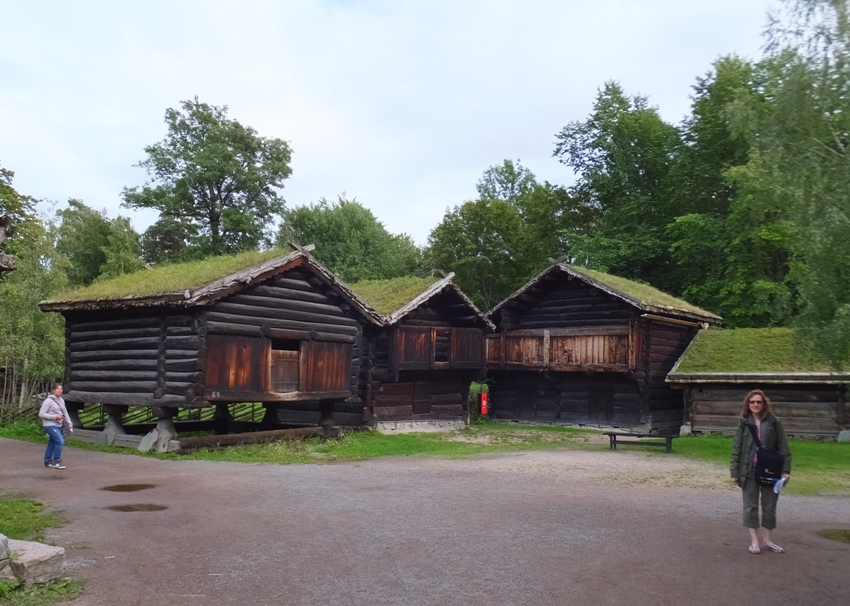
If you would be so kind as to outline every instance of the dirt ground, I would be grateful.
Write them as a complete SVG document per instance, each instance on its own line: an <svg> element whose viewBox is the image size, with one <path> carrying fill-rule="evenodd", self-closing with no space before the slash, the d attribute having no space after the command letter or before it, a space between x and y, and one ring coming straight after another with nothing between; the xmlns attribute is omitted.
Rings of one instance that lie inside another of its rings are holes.
<svg viewBox="0 0 850 606"><path fill-rule="evenodd" d="M505 605L523 604L736 605L847 605L850 601L850 546L818 537L818 529L850 527L850 497L780 497L777 540L788 552L750 555L740 517L740 494L728 486L723 469L658 452L634 451L599 452L555 451L492 455L472 459L382 458L359 463L284 466L193 461L166 461L67 449L63 457L69 469L61 471L42 468L43 445L0 439L0 488L22 493L64 512L69 525L51 532L48 539L66 547L68 574L86 580L86 592L71 605L234 604ZM102 490L117 484L153 484L134 493Z"/></svg>

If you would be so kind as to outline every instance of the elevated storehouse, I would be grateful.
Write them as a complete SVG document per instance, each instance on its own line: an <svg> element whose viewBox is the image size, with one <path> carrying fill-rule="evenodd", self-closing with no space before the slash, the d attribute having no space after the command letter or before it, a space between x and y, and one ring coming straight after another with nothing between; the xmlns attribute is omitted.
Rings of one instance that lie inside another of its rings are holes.
<svg viewBox="0 0 850 606"><path fill-rule="evenodd" d="M228 404L238 402L263 402L272 411L285 402L313 402L330 424L335 416L346 422L363 420L363 404L359 399L363 327L380 327L385 319L367 306L307 251L300 248L290 253L252 253L148 270L75 291L40 304L42 310L62 312L66 321L66 365L64 384L69 411L91 403L104 404L113 424L120 425L120 418L130 405L152 406L160 419L170 419L180 407L217 406L226 421ZM158 427L167 434L173 432L166 422Z"/></svg>
<svg viewBox="0 0 850 606"><path fill-rule="evenodd" d="M367 383L368 391L365 395L377 422L392 421L452 420L465 422L467 397L472 379L481 378L484 365L484 338L494 327L452 281L453 273L439 280L410 278L354 284L352 288L364 301L385 313L385 325L377 330L370 327L366 332L364 351L368 352Z"/></svg>
<svg viewBox="0 0 850 606"><path fill-rule="evenodd" d="M850 382L850 372L838 372L827 364L813 359L795 344L792 329L775 328L771 329L702 330L668 375L668 384L682 391L685 405L685 421L695 433L732 433L737 426L743 399L751 389L763 389L773 403L774 410L789 434L834 437L843 429L850 429L846 408L847 387Z"/></svg>
<svg viewBox="0 0 850 606"><path fill-rule="evenodd" d="M683 413L682 395L665 383L666 376L701 326L720 323L721 318L644 284L563 263L555 263L487 314L497 327L497 334L487 336L486 362L493 413L496 418L628 428L640 432L678 431Z"/></svg>

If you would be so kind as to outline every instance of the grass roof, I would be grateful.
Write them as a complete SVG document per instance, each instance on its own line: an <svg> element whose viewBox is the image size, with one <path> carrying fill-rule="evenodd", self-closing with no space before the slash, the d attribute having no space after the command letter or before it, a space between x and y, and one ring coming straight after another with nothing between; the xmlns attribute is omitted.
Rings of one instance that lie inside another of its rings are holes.
<svg viewBox="0 0 850 606"><path fill-rule="evenodd" d="M68 302L110 300L132 297L148 297L197 289L233 274L250 268L272 259L289 253L278 248L262 252L251 251L232 256L211 257L200 261L154 267L108 280L95 282L89 286L63 292L50 299L49 302Z"/></svg>
<svg viewBox="0 0 850 606"><path fill-rule="evenodd" d="M794 330L786 328L744 329L721 329L711 328L699 332L696 338L683 357L676 372L684 374L704 372L722 373L759 372L828 372L836 370L826 362L817 360L804 348L799 346L794 340Z"/></svg>
<svg viewBox="0 0 850 606"><path fill-rule="evenodd" d="M435 278L401 277L387 280L367 280L347 285L356 295L381 314L390 314L399 309L422 293L438 280Z"/></svg>
<svg viewBox="0 0 850 606"><path fill-rule="evenodd" d="M582 267L570 265L572 269L589 277L643 303L656 307L669 308L709 317L717 317L716 315L646 284Z"/></svg>

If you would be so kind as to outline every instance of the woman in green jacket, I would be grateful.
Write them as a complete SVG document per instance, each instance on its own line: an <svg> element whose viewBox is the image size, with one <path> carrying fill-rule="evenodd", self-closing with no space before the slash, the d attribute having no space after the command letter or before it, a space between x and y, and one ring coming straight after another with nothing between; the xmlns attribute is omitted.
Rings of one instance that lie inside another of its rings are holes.
<svg viewBox="0 0 850 606"><path fill-rule="evenodd" d="M786 484L789 480L791 467L791 454L782 423L773 415L770 399L760 390L749 391L743 401L740 422L735 434L730 469L733 485L742 489L743 495L743 521L749 531L750 541L749 552L758 555L763 548L780 554L785 550L771 540L771 532L776 526L776 509L778 494L772 486L764 486L757 483L755 477L756 444L749 426L755 427L763 448L777 451L785 456L782 477ZM759 499L761 501L763 536L760 544L758 535L759 521Z"/></svg>

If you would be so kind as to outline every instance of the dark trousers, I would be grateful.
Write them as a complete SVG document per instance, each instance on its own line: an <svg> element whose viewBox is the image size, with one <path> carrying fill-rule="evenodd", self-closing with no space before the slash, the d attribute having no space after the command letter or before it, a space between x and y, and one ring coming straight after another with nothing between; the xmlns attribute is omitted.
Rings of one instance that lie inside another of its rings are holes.
<svg viewBox="0 0 850 606"><path fill-rule="evenodd" d="M48 443L44 459L45 464L61 459L61 456L64 443L64 438L60 427L52 426L44 426L44 429L48 436Z"/></svg>
<svg viewBox="0 0 850 606"><path fill-rule="evenodd" d="M760 485L752 475L745 480L742 487L743 497L743 522L745 527L755 529L759 528L759 502L760 500L762 513L761 526L771 531L776 528L776 508L779 495L773 492L773 487Z"/></svg>

